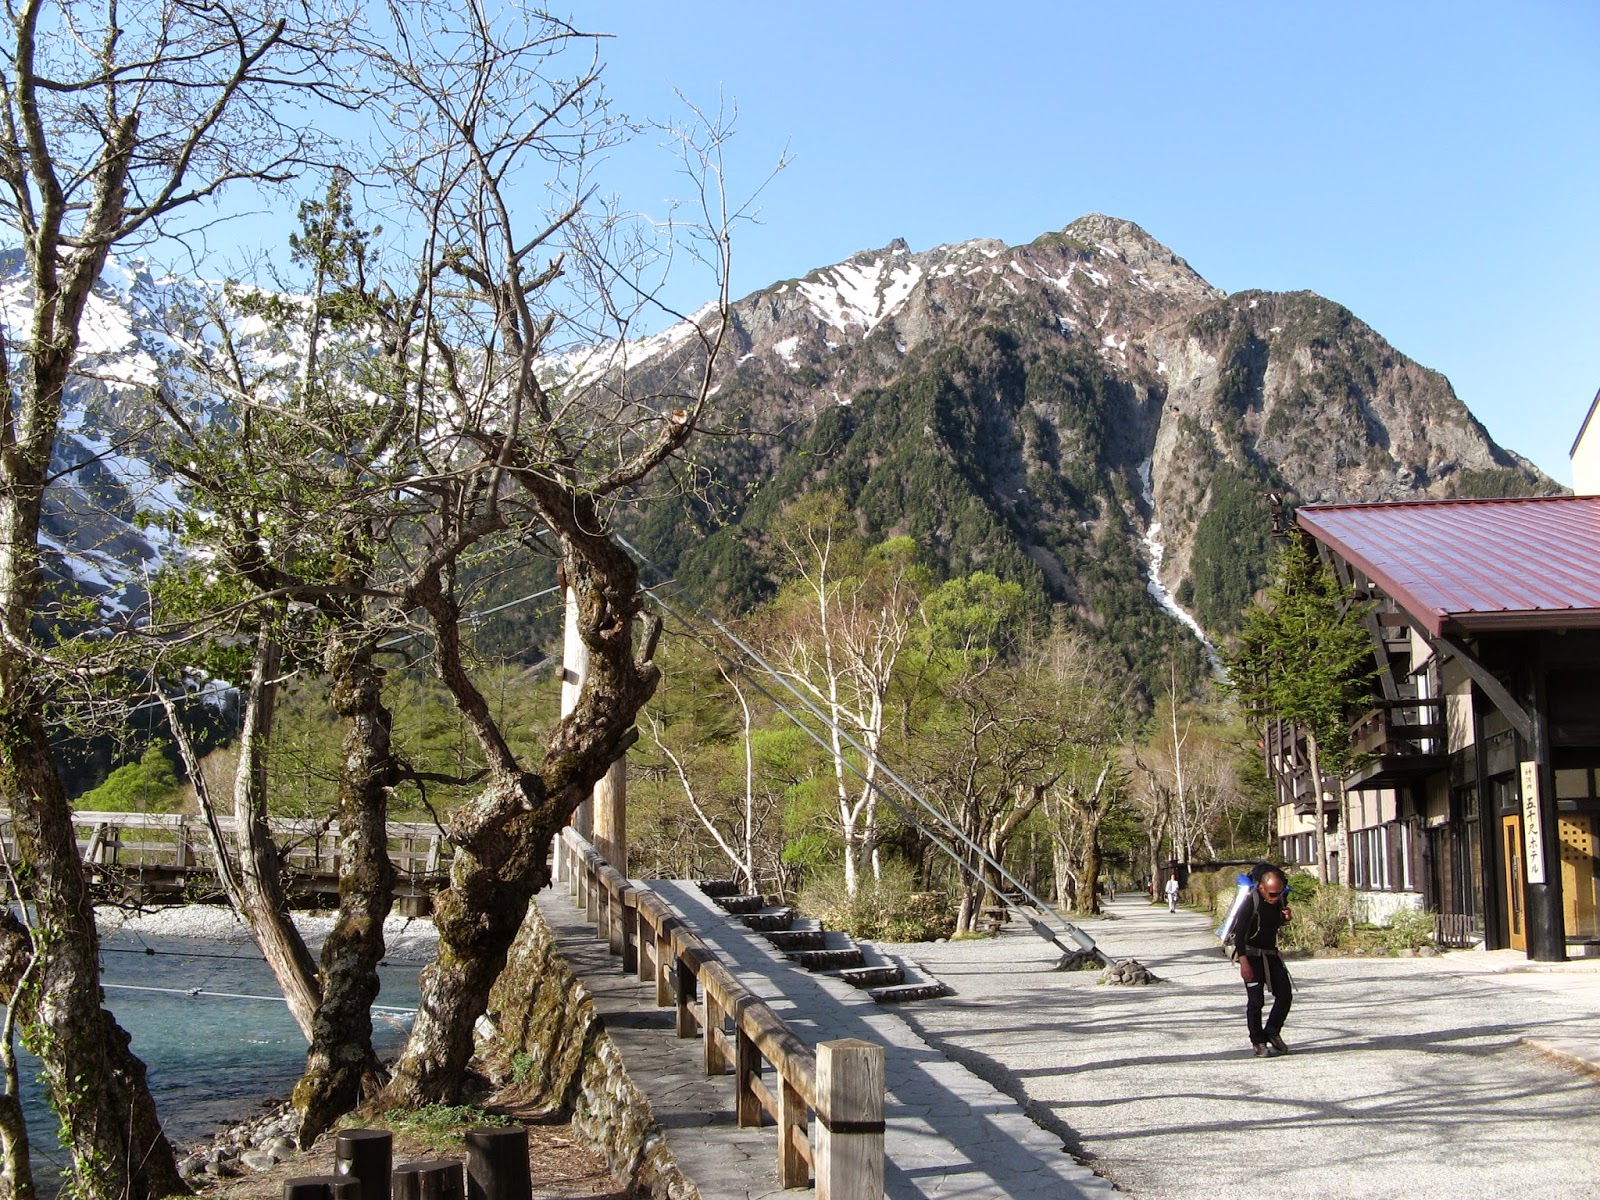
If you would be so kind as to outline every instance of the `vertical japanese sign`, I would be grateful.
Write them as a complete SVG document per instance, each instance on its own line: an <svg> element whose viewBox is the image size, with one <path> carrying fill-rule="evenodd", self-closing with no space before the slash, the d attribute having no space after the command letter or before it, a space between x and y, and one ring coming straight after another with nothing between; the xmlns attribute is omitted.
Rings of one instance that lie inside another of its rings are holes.
<svg viewBox="0 0 1600 1200"><path fill-rule="evenodd" d="M1545 861L1543 855L1541 807L1539 797L1539 774L1536 761L1523 761L1521 765L1521 801L1525 847L1526 881L1531 884L1542 884L1546 882Z"/></svg>

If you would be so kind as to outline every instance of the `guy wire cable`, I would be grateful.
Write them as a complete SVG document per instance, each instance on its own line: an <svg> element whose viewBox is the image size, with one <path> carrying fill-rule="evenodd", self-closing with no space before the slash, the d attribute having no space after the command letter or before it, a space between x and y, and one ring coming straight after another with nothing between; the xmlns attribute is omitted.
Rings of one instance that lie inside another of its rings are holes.
<svg viewBox="0 0 1600 1200"><path fill-rule="evenodd" d="M1041 917L1054 911L904 780L877 754L869 751L852 734L835 723L745 641L699 604L681 585L667 577L657 564L618 534L618 542L688 603L696 613L758 666L761 671L783 686L811 715L834 732L864 758L875 762L882 774L1029 902ZM875 778L869 778L856 764L847 762L850 771L939 846L963 872L972 870L942 839L931 835L914 815ZM730 657L712 644L707 647L739 671L765 697L824 749L831 749L816 731L798 718L794 712L776 698L754 677L747 663ZM1082 950L1103 958L1093 938L1078 927L1056 914L1066 932ZM648 595L693 634L697 633L696 624L671 607L653 588L645 588ZM1045 920L1025 917L1034 933L1059 947L1060 943ZM1000 898L1008 908L1015 907L1004 894ZM708 644L704 636L696 635L703 645Z"/></svg>
<svg viewBox="0 0 1600 1200"><path fill-rule="evenodd" d="M871 755L845 730L839 728L800 694L801 700L820 721L834 729L858 751L875 760L884 773L913 799L1030 901L1029 906L1043 915L1051 910L967 835L897 776L880 755ZM832 751L821 735L767 689L746 663L727 654L653 591L646 589L652 599L681 624L683 631L735 670L780 712L787 716L809 737L825 750ZM953 847L933 832L875 779L869 779L856 764L847 760L845 766L873 790L920 833L944 852L961 871L972 874L972 870ZM1023 913L1024 918L1036 934L1057 947L1070 953L1045 922ZM1077 927L1058 916L1066 931L1083 950L1100 954L1092 938ZM751 654L793 694L795 690L752 650ZM999 897L1008 908L1016 908L1004 894Z"/></svg>

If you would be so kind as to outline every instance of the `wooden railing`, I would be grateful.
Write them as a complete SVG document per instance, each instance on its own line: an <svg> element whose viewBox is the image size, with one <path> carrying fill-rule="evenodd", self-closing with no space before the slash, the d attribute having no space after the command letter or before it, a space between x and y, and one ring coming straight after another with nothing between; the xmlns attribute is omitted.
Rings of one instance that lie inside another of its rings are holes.
<svg viewBox="0 0 1600 1200"><path fill-rule="evenodd" d="M1352 727L1352 746L1359 753L1386 755L1429 755L1443 752L1445 733L1442 716L1443 701L1437 698L1425 699L1403 699L1379 702Z"/></svg>
<svg viewBox="0 0 1600 1200"><path fill-rule="evenodd" d="M1479 915L1448 913L1435 913L1435 941L1442 948L1467 948L1484 939L1483 917Z"/></svg>
<svg viewBox="0 0 1600 1200"><path fill-rule="evenodd" d="M570 826L556 844L572 896L626 970L654 983L657 1007L675 1007L678 1038L703 1038L703 1064L707 1075L734 1074L734 1110L739 1127L759 1127L765 1114L777 1125L778 1180L781 1188L804 1187L814 1176L818 1200L879 1200L883 1193L884 1133L884 1052L882 1046L854 1039L822 1042L813 1050L731 972L667 904L647 888L634 886Z"/></svg>
<svg viewBox="0 0 1600 1200"><path fill-rule="evenodd" d="M79 811L73 813L73 825L79 832L79 849L87 866L211 867L211 845L202 816L190 814ZM339 866L340 827L336 821L307 818L273 818L268 825L289 869L309 873L336 873ZM435 824L392 821L387 826L390 859L400 877L412 880L439 876L448 869L450 846ZM218 824L225 836L234 833L233 817L218 817ZM0 813L0 825L9 825L9 814Z"/></svg>
<svg viewBox="0 0 1600 1200"><path fill-rule="evenodd" d="M127 892L140 901L182 898L194 877L215 877L210 838L203 817L192 814L78 811L71 815L79 850L91 881L118 893ZM340 828L336 821L308 818L273 818L268 825L279 849L292 893L317 900L336 893L340 860ZM436 824L392 821L388 825L388 854L396 872L396 904L410 915L426 915L431 891L444 881L449 869L452 848ZM0 853L15 855L10 813L0 809ZM233 835L232 816L217 819L224 836Z"/></svg>

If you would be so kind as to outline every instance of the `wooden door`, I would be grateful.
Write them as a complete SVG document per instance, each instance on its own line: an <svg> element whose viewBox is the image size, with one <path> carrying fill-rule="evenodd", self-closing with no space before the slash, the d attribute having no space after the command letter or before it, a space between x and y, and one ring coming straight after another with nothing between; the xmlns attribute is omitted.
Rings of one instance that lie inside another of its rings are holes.
<svg viewBox="0 0 1600 1200"><path fill-rule="evenodd" d="M1502 850L1504 861L1509 947L1526 952L1526 935L1524 915L1524 880L1522 834L1520 816L1505 816L1502 821Z"/></svg>
<svg viewBox="0 0 1600 1200"><path fill-rule="evenodd" d="M1558 830L1564 912L1565 935L1569 938L1589 939L1600 935L1600 894L1600 871L1593 817L1588 815L1561 815L1558 821Z"/></svg>

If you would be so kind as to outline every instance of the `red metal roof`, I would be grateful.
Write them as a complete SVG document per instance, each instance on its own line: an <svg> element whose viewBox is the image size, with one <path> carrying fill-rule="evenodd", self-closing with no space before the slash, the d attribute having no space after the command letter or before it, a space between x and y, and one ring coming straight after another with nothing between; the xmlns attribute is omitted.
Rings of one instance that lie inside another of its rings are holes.
<svg viewBox="0 0 1600 1200"><path fill-rule="evenodd" d="M1299 527L1344 558L1433 633L1600 626L1600 497L1553 497L1303 506L1295 514Z"/></svg>

